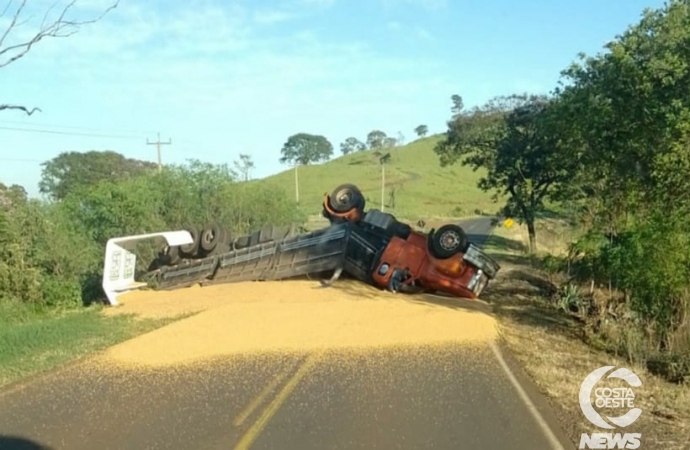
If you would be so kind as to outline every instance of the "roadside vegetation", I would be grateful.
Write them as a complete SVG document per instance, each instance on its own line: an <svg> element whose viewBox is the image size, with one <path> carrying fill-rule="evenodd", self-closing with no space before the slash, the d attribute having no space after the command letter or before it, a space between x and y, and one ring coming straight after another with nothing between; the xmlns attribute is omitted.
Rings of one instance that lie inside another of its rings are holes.
<svg viewBox="0 0 690 450"><path fill-rule="evenodd" d="M28 199L23 188L0 186L0 368L0 383L31 372L111 344L153 327L157 323L118 318L105 318L95 313L103 297L101 283L105 243L112 237L199 225L215 221L235 234L255 229L267 222L283 225L294 223L303 224L307 219L283 191L269 186L239 183L237 174L227 167L194 162L180 166L167 166L160 172L155 168L104 152L95 152L90 154L65 153L44 164L42 190L51 200ZM141 248L138 268L143 271L154 255L155 248Z"/></svg>
<svg viewBox="0 0 690 450"><path fill-rule="evenodd" d="M634 432L642 433L644 449L686 449L690 444L690 390L687 385L672 382L662 375L651 375L643 362L631 362L626 353L602 351L597 337L592 332L593 317L580 314L569 307L574 291L565 281L565 274L546 271L542 259L554 255L566 255L569 245L581 232L561 218L541 218L537 222L536 230L540 237L539 255L530 255L528 251L529 239L525 227L496 228L485 248L503 266L497 277L482 296L491 306L497 318L501 340L548 400L564 430L577 446L582 432L601 432L585 418L580 408L578 394L580 383L594 368L609 365L629 368L642 377L642 386L635 388L635 406L642 409L643 413L634 425ZM609 327L625 333L626 322L605 319ZM599 298L604 292L598 292L595 298Z"/></svg>
<svg viewBox="0 0 690 450"><path fill-rule="evenodd" d="M536 223L555 206L582 233L570 242L563 254L545 256L541 263L556 282L555 296L562 310L576 317L586 325L588 343L622 357L676 383L690 379L690 170L690 68L687 57L690 46L690 1L671 1L661 9L644 11L641 20L606 46L606 51L593 57L584 57L563 72L562 84L549 96L515 95L499 97L472 109L456 108L446 136L435 148L443 165L455 163L487 171L478 187L507 197L502 213L520 220L528 231L528 249L535 257L540 246Z"/></svg>

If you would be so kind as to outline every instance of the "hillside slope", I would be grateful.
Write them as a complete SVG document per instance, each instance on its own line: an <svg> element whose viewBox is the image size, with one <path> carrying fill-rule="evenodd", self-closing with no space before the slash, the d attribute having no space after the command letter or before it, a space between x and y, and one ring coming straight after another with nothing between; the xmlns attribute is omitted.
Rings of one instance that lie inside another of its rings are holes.
<svg viewBox="0 0 690 450"><path fill-rule="evenodd" d="M476 209L493 213L498 207L491 200L491 194L482 191L476 186L481 174L459 164L441 169L437 155L433 151L434 146L443 136L437 135L415 141L409 144L391 150L391 158L385 169L385 211L407 220L427 219L433 217L460 217L474 214ZM381 168L376 157L369 150L340 157L320 165L302 166L298 169L300 203L308 214L319 214L323 193L330 192L338 185L344 183L354 183L362 189L367 201L367 208L381 208ZM295 174L293 168L258 181L277 186L294 196L295 190ZM390 197L394 191L394 205Z"/></svg>

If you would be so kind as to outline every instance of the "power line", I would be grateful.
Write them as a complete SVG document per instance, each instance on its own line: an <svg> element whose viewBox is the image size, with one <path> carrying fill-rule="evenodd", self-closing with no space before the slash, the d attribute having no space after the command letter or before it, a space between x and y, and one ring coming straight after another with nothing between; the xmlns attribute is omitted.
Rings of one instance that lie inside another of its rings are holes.
<svg viewBox="0 0 690 450"><path fill-rule="evenodd" d="M143 138L140 137L131 136L115 135L98 134L88 133L83 133L60 131L53 130L35 129L24 128L8 127L0 126L0 130L18 131L22 132L37 133L51 134L64 135L76 136L91 137L99 137L103 138L139 140Z"/></svg>
<svg viewBox="0 0 690 450"><path fill-rule="evenodd" d="M42 163L42 161L38 160L31 159L13 158L0 158L0 161L13 162L23 162L38 163Z"/></svg>
<svg viewBox="0 0 690 450"><path fill-rule="evenodd" d="M43 123L31 121L31 123L27 123L26 121L16 121L0 120L0 124L7 125L11 125L30 126L44 128L53 128L73 130L81 130L93 132L100 132L137 135L142 136L151 133L151 131L144 131L140 130L136 131L130 130L113 129L101 128L95 128L66 125L59 125Z"/></svg>

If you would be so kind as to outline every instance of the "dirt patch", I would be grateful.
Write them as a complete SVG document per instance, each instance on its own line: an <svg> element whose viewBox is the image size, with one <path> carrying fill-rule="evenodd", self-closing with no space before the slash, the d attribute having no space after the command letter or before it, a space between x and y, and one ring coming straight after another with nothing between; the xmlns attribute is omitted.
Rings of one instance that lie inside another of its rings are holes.
<svg viewBox="0 0 690 450"><path fill-rule="evenodd" d="M462 307L462 299L454 307L425 301L424 297L398 295L380 291L355 281L343 280L338 288L323 288L315 281L253 282L231 284L166 292L144 292L132 293L122 297L123 306L118 311L159 317L195 311L203 311L196 315L109 349L102 357L111 363L152 367L188 364L223 356L252 353L340 349L365 349L450 343L482 343L494 338L497 334L494 319L486 314Z"/></svg>

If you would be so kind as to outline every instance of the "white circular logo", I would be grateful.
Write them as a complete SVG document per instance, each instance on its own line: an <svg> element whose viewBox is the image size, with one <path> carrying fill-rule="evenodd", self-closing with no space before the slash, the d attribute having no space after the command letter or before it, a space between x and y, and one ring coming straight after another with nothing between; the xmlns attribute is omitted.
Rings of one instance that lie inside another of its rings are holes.
<svg viewBox="0 0 690 450"><path fill-rule="evenodd" d="M596 398L595 403L597 407L601 408L605 407L614 408L627 407L631 408L626 414L616 417L605 417L619 427L627 427L638 419L643 410L634 407L634 394L631 388L601 388L593 389L596 385L608 371L615 368L615 366L604 366L593 371L586 377L581 386L579 394L579 401L581 409L588 420L593 424L601 428L610 429L616 428L605 421L602 417L593 407L591 400L593 390ZM638 376L626 368L620 368L609 374L607 378L619 378L625 380L631 387L639 387L642 383Z"/></svg>

